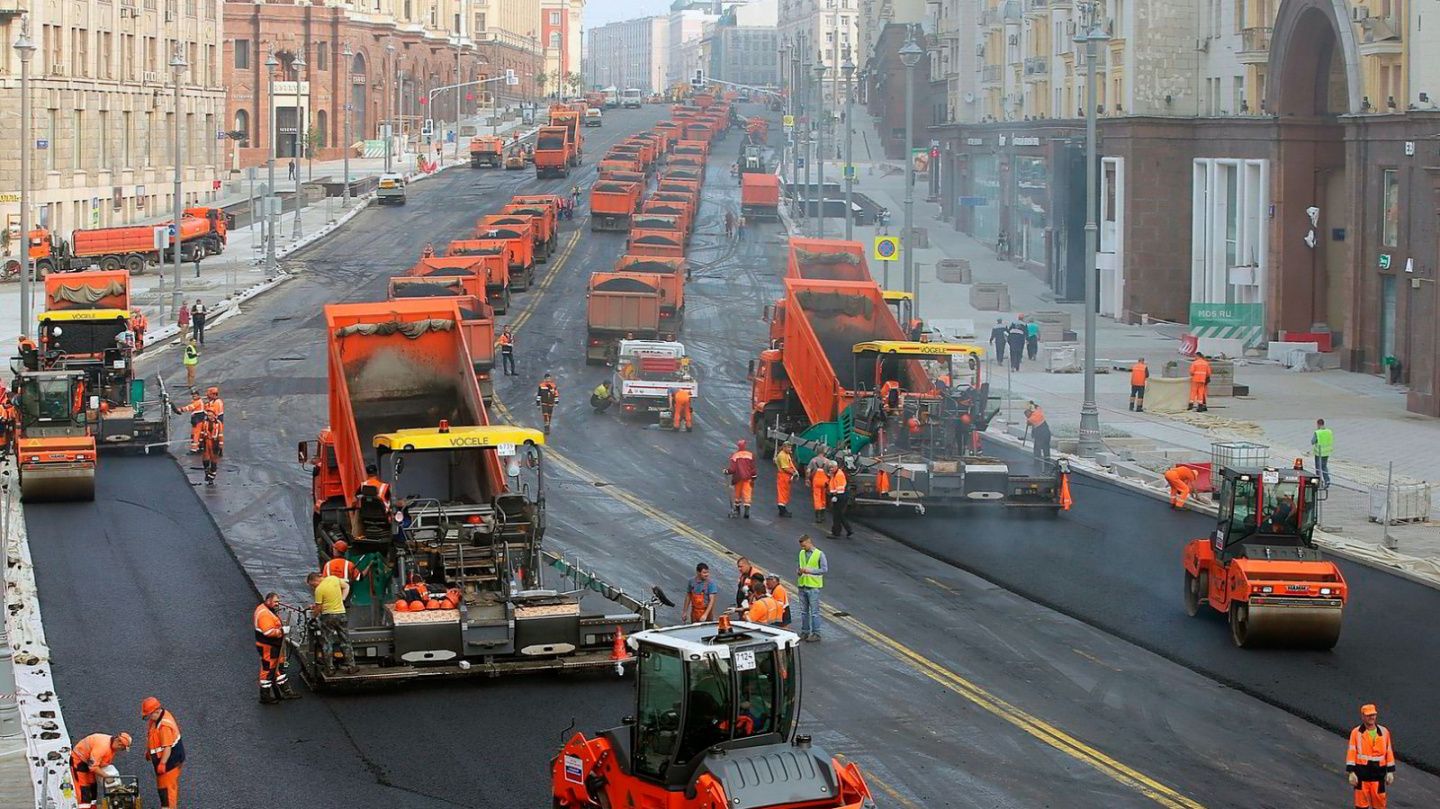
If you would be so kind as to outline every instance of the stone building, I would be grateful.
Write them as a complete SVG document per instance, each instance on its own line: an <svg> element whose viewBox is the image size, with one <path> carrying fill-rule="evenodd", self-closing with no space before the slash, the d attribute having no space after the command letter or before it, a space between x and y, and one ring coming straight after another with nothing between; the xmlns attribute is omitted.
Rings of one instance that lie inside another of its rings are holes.
<svg viewBox="0 0 1440 809"><path fill-rule="evenodd" d="M647 93L658 93L666 89L666 76L668 68L668 44L669 19L663 16L653 16L607 24L589 30L589 57L587 63L587 83L592 86L641 89Z"/></svg>

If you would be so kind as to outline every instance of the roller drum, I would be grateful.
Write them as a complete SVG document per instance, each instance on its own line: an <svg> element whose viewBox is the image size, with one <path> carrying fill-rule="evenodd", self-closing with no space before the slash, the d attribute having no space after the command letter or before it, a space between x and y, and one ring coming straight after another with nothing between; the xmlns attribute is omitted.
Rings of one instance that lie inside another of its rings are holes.
<svg viewBox="0 0 1440 809"><path fill-rule="evenodd" d="M1236 603L1231 606L1230 623L1233 641L1241 648L1280 647L1330 649L1338 642L1342 623L1342 605L1335 602L1308 603L1298 602L1270 602L1259 604Z"/></svg>

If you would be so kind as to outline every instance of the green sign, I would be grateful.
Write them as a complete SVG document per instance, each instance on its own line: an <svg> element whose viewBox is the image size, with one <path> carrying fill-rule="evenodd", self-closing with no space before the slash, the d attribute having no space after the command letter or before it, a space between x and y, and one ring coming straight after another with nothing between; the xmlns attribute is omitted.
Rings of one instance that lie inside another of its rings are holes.
<svg viewBox="0 0 1440 809"><path fill-rule="evenodd" d="M1378 265L1380 270L1389 270L1391 266L1392 260L1391 254L1380 254L1379 259L1379 263Z"/></svg>
<svg viewBox="0 0 1440 809"><path fill-rule="evenodd" d="M1244 340L1247 347L1256 346L1263 342L1264 332L1264 305L1256 303L1251 304L1237 303L1201 303L1191 302L1189 309L1189 322L1191 333L1199 337L1238 339Z"/></svg>

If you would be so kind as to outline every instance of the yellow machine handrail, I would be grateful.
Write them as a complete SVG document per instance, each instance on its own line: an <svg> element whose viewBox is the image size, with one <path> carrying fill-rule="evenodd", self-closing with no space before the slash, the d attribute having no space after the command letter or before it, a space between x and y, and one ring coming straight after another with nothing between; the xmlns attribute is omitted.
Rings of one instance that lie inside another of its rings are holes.
<svg viewBox="0 0 1440 809"><path fill-rule="evenodd" d="M918 357L942 355L965 355L983 358L985 350L981 347L969 344L902 341L867 341L853 345L853 353L858 354L870 352L889 355Z"/></svg>

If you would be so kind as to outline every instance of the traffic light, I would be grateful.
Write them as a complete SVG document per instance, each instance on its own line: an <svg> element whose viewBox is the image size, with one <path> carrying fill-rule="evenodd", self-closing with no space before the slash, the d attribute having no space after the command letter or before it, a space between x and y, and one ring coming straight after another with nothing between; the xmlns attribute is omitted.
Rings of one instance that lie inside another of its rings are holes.
<svg viewBox="0 0 1440 809"><path fill-rule="evenodd" d="M694 74L691 80L692 87L698 89L703 88L705 84L704 73L703 69L696 68Z"/></svg>

